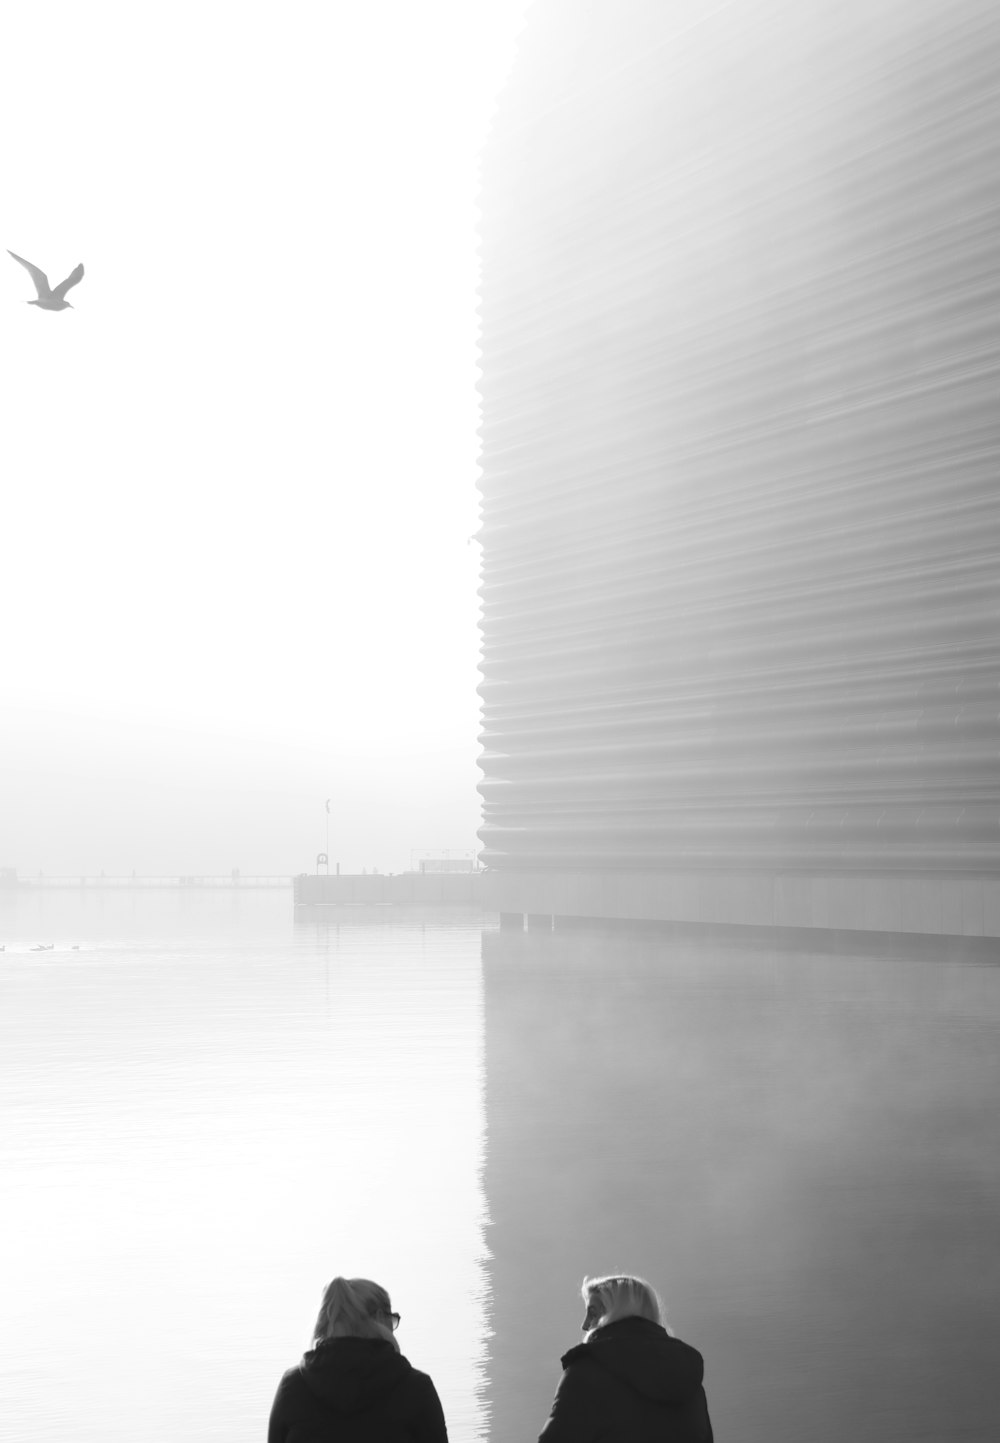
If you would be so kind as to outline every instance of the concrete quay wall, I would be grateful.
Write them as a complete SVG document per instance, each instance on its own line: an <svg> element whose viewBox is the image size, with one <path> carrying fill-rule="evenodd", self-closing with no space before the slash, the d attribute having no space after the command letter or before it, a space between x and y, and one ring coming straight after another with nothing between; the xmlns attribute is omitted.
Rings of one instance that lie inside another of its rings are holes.
<svg viewBox="0 0 1000 1443"><path fill-rule="evenodd" d="M598 872L532 873L493 871L482 873L481 893L484 906L508 919L526 918L529 926L551 926L553 918L748 926L969 937L1000 938L1000 877L993 875L927 875L797 874L763 871L734 873L682 871L655 873Z"/></svg>
<svg viewBox="0 0 1000 1443"><path fill-rule="evenodd" d="M482 905L483 873L415 873L383 874L298 875L293 880L295 906L383 904L406 906L416 905L477 907Z"/></svg>

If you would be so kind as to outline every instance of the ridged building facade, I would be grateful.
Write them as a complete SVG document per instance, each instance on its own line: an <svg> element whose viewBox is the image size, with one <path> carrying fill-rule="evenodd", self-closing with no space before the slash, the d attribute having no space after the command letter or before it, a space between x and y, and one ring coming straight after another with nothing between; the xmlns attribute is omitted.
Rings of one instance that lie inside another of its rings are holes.
<svg viewBox="0 0 1000 1443"><path fill-rule="evenodd" d="M1000 935L1000 9L991 3L914 0L535 0L482 162L481 243L483 853L495 906L515 914L624 917Z"/></svg>

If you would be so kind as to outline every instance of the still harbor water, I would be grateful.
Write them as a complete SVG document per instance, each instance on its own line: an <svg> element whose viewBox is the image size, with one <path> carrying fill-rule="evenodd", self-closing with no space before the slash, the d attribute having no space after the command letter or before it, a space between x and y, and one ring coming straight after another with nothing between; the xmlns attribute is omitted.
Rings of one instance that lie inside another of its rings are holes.
<svg viewBox="0 0 1000 1443"><path fill-rule="evenodd" d="M278 1377L308 1343L322 1285L336 1272L373 1276L391 1289L404 1353L436 1379L454 1442L526 1443L542 1428L564 1350L579 1337L578 1285L585 1271L640 1270L666 1295L673 1328L705 1353L707 1392L719 1443L993 1440L1000 1415L1000 1247L1000 963L987 952L912 947L906 955L826 954L812 944L590 932L542 935L499 932L488 915L350 909L293 919L290 893L73 893L0 893L0 1277L0 1406L11 1443L199 1443L261 1441Z"/></svg>

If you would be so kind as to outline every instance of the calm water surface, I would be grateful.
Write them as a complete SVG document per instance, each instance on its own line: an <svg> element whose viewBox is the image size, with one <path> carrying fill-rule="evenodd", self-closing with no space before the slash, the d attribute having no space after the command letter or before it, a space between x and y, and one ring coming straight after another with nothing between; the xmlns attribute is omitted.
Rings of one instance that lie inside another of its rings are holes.
<svg viewBox="0 0 1000 1443"><path fill-rule="evenodd" d="M6 1435L20 1443L262 1439L277 1377L308 1343L321 1285L337 1270L384 1280L402 1317L402 1351L436 1378L455 1443L520 1443L538 1436L559 1372L559 1354L578 1339L580 1278L586 1270L643 1270L667 1296L673 1327L705 1352L708 1395L719 1441L992 1440L1000 1413L997 1220L1000 1201L1000 968L986 956L830 956L809 948L617 934L502 934L473 915L353 911L293 921L289 893L0 894L0 1161L1 1397Z"/></svg>
<svg viewBox="0 0 1000 1443"><path fill-rule="evenodd" d="M481 1434L480 1378L483 1358L482 1031L479 927L420 925L293 926L291 894L100 894L2 899L2 1149L0 1375L6 1436L24 1443L262 1439L277 1378L308 1344L322 1286L336 1271L384 1279L403 1318L402 1350L437 1380L457 1440ZM31 954L35 940L81 950Z"/></svg>

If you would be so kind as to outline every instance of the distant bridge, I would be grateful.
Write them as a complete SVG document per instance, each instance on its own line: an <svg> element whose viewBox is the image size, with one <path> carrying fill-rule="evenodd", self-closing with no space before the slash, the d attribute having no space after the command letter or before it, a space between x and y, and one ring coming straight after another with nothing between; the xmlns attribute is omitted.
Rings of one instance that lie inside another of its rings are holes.
<svg viewBox="0 0 1000 1443"><path fill-rule="evenodd" d="M95 876L77 875L69 876L39 875L31 878L9 877L0 878L0 887L22 890L51 889L102 890L227 889L239 890L256 889L291 889L292 875L244 875L235 873L223 875L121 876Z"/></svg>

